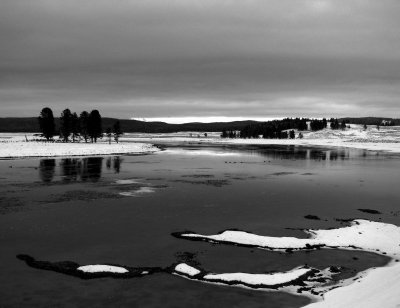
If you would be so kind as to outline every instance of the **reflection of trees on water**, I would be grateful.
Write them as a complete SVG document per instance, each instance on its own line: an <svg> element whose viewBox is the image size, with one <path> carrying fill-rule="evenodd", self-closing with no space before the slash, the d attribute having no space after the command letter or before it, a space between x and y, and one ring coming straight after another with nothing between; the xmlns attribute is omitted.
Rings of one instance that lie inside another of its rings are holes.
<svg viewBox="0 0 400 308"><path fill-rule="evenodd" d="M119 173L120 171L122 160L122 158L118 156L114 156L116 157L108 157L106 161L106 166L108 170L110 170L112 166L115 173Z"/></svg>
<svg viewBox="0 0 400 308"><path fill-rule="evenodd" d="M74 159L68 158L66 159L62 159L60 163L60 165L62 177L63 182L73 182L78 180L78 176L80 173L81 166L81 162L80 159L72 158Z"/></svg>
<svg viewBox="0 0 400 308"><path fill-rule="evenodd" d="M89 157L91 158L86 158L82 159L81 178L82 181L86 181L89 180L93 182L96 182L101 178L102 168L103 157Z"/></svg>
<svg viewBox="0 0 400 308"><path fill-rule="evenodd" d="M315 160L319 161L340 160L345 160L350 158L350 149L334 149L330 150L314 149L309 149L300 147L292 146L287 147L278 147L270 149L266 149L254 150L255 153L260 154L267 157L272 159L293 160ZM365 157L362 152L355 155L356 156Z"/></svg>
<svg viewBox="0 0 400 308"><path fill-rule="evenodd" d="M55 171L56 163L55 159L41 159L39 165L39 174L42 181L47 183L52 181L54 177Z"/></svg>
<svg viewBox="0 0 400 308"><path fill-rule="evenodd" d="M68 183L80 181L87 182L85 181L97 182L101 178L102 174L103 157L89 157L87 158L69 158L61 159L59 164L60 170L60 175L64 183ZM51 182L54 178L56 166L56 159L41 159L39 166L40 177L43 182ZM118 156L118 159L114 158L110 163L106 161L107 168L111 167L111 162L116 173L120 171L121 158L120 160Z"/></svg>

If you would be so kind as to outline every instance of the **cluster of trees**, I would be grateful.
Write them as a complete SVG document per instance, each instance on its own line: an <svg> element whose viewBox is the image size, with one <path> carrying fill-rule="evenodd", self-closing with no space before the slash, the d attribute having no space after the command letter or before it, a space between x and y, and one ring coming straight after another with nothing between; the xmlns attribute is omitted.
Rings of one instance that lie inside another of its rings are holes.
<svg viewBox="0 0 400 308"><path fill-rule="evenodd" d="M221 138L258 138L260 137L270 139L288 139L286 138L295 139L295 130L300 131L298 138L302 138L303 134L300 132L308 129L308 121L310 124L310 130L315 131L324 129L328 127L328 121L325 117L321 120L317 119L299 118L286 118L282 120L267 121L269 122L249 124L242 129L238 133L232 130L226 129L222 130ZM338 119L330 118L330 129L346 129L346 125L345 120L339 123Z"/></svg>
<svg viewBox="0 0 400 308"><path fill-rule="evenodd" d="M310 121L310 128L312 131L316 131L321 130L327 127L327 121L324 117L322 120L314 119Z"/></svg>
<svg viewBox="0 0 400 308"><path fill-rule="evenodd" d="M223 129L221 136L221 138L235 138L239 137L239 132L238 132L234 130L229 130Z"/></svg>
<svg viewBox="0 0 400 308"><path fill-rule="evenodd" d="M259 138L259 136L270 139L280 139L295 138L295 129L301 131L307 130L307 123L308 119L304 118L296 118L294 119L290 118L286 118L282 120L267 121L269 122L255 124L246 126L241 130L239 134L240 138Z"/></svg>
<svg viewBox="0 0 400 308"><path fill-rule="evenodd" d="M85 110L78 116L76 112L72 113L70 109L66 109L61 113L60 120L59 136L65 142L69 142L69 138L71 137L73 142L84 139L86 143L90 139L92 143L97 141L97 139L103 137L102 119L98 110L93 110L89 113ZM57 136L55 122L52 110L48 107L44 107L41 112L38 119L42 135L48 140L52 139L56 134ZM115 141L119 142L119 137L123 134L118 120L114 124L112 129L110 128L107 129L107 135L111 144L111 136L114 136Z"/></svg>
<svg viewBox="0 0 400 308"><path fill-rule="evenodd" d="M331 118L330 121L330 125L331 129L336 130L340 129L345 130L347 126L346 127L346 123L343 119L341 123L338 122L340 121L336 118L337 119Z"/></svg>

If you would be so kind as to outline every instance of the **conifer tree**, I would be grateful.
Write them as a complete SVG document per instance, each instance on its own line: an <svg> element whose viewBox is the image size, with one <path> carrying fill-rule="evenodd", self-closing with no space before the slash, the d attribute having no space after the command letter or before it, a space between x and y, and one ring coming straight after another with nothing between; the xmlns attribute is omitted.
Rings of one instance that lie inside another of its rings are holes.
<svg viewBox="0 0 400 308"><path fill-rule="evenodd" d="M54 137L55 131L55 127L54 118L52 110L48 107L46 107L42 109L38 118L39 122L40 129L42 133L42 135L47 139L45 140L49 140Z"/></svg>
<svg viewBox="0 0 400 308"><path fill-rule="evenodd" d="M118 120L114 123L113 127L113 131L114 139L118 144L120 136L124 135L123 134L123 133L120 126L120 122Z"/></svg>
<svg viewBox="0 0 400 308"><path fill-rule="evenodd" d="M80 126L79 119L77 114L75 111L72 115L72 139L74 143L75 141L75 140L78 136L79 138Z"/></svg>
<svg viewBox="0 0 400 308"><path fill-rule="evenodd" d="M73 129L73 117L71 112L69 109L65 109L61 114L60 121L60 126L61 124L60 131L64 141L67 142L69 142L68 141Z"/></svg>
<svg viewBox="0 0 400 308"><path fill-rule="evenodd" d="M97 139L102 137L102 120L100 114L98 110L92 110L89 116L88 123L88 132L92 142L97 142Z"/></svg>
<svg viewBox="0 0 400 308"><path fill-rule="evenodd" d="M84 139L86 143L89 137L88 127L89 125L89 113L86 111L82 111L79 118L79 126L80 130L79 131L81 136L84 138Z"/></svg>
<svg viewBox="0 0 400 308"><path fill-rule="evenodd" d="M106 130L106 135L109 141L109 144L111 144L112 132L111 128L108 127Z"/></svg>

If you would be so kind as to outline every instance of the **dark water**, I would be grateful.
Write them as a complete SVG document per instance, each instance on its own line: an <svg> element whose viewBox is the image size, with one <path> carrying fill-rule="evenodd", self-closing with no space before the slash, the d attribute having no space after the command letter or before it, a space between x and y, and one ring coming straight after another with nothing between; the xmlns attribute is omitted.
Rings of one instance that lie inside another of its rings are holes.
<svg viewBox="0 0 400 308"><path fill-rule="evenodd" d="M192 282L176 276L161 274L136 279L122 280L110 279L84 280L56 273L31 268L14 257L19 253L29 254L40 260L55 261L69 260L84 264L112 263L130 266L166 266L189 257L194 259L206 270L217 272L235 272L240 271L254 273L288 270L299 265L307 264L321 269L331 265L341 266L345 268L342 278L350 277L357 272L373 266L383 266L388 260L375 254L347 251L325 250L287 254L247 248L188 241L171 237L172 232L188 230L209 234L230 228L237 228L260 234L279 236L287 235L301 237L305 236L301 231L286 228L330 228L342 225L335 219L363 218L400 224L400 191L397 186L400 181L400 157L367 151L343 149L334 150L296 147L205 147L190 146L186 147L170 147L164 152L153 155L81 158L6 160L0 162L0 307L275 307L301 307L310 301L306 298L278 292L274 293ZM383 214L370 214L359 211L359 208L377 210ZM304 219L305 215L319 216L320 220ZM117 184L118 180L131 180Z"/></svg>

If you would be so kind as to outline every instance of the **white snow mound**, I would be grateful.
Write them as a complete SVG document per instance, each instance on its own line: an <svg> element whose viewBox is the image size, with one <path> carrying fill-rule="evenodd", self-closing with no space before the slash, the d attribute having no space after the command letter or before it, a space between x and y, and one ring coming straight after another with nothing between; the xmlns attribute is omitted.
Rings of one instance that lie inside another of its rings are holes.
<svg viewBox="0 0 400 308"><path fill-rule="evenodd" d="M88 273L99 273L103 272L118 273L126 273L130 272L126 269L122 267L107 265L84 265L86 266L81 266L77 268L77 270Z"/></svg>

